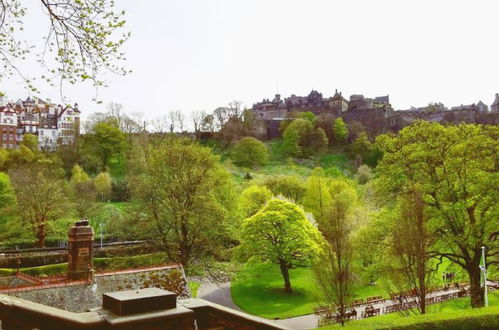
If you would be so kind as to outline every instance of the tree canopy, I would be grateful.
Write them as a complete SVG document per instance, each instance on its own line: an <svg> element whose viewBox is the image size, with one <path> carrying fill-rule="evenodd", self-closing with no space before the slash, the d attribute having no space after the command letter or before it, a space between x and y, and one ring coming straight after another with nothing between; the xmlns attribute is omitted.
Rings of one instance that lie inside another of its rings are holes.
<svg viewBox="0 0 499 330"><path fill-rule="evenodd" d="M493 265L499 263L499 235L497 218L499 220L499 173L499 127L463 124L445 127L437 123L420 121L400 131L397 136L383 135L377 138L377 145L385 154L378 167L379 177L377 181L378 188L389 204L394 196L403 192L413 185L420 187L424 203L428 211L428 220L439 240L432 246L434 256L448 259L460 266L468 273L471 286L472 307L483 306L483 295L480 286L480 272L479 268L482 246L486 247L487 263Z"/></svg>
<svg viewBox="0 0 499 330"><path fill-rule="evenodd" d="M277 199L273 199L266 204L261 210L251 217L244 220L242 226L242 238L241 249L245 254L256 257L264 261L269 261L279 265L284 279L285 289L286 294L292 292L292 288L289 278L289 269L293 267L304 266L309 266L315 262L321 250L321 239L320 234L316 228L309 222L304 213L297 205L289 202Z"/></svg>

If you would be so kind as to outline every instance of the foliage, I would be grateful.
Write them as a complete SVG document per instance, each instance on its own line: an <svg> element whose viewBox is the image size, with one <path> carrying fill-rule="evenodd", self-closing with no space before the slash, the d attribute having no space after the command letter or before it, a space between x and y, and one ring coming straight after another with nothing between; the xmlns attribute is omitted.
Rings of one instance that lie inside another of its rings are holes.
<svg viewBox="0 0 499 330"><path fill-rule="evenodd" d="M280 195L284 197L288 198L297 203L300 203L306 191L306 187L300 179L295 176L276 176L267 179L264 184L274 195L278 196Z"/></svg>
<svg viewBox="0 0 499 330"><path fill-rule="evenodd" d="M243 166L252 168L258 166L266 164L269 158L267 146L263 143L255 138L249 137L245 137L238 142L234 147L232 152L234 163L239 166Z"/></svg>
<svg viewBox="0 0 499 330"><path fill-rule="evenodd" d="M37 247L44 247L48 221L49 222L57 219L67 211L68 201L67 196L63 189L64 185L58 174L49 168L34 164L34 165L20 167L9 171L13 187L17 197L17 211L22 221L28 224L34 235L37 239Z"/></svg>
<svg viewBox="0 0 499 330"><path fill-rule="evenodd" d="M188 281L189 289L191 293L192 298L197 298L198 288L199 290L200 284L199 282L191 281L189 283Z"/></svg>
<svg viewBox="0 0 499 330"><path fill-rule="evenodd" d="M373 178L373 174L371 168L367 165L363 164L361 165L360 165L357 171L356 177L359 184L364 184L366 183Z"/></svg>
<svg viewBox="0 0 499 330"><path fill-rule="evenodd" d="M348 132L348 128L347 126L341 117L337 117L339 118L336 118L333 124L333 138L334 138L333 142L336 144L340 145L345 143L347 139L349 133Z"/></svg>
<svg viewBox="0 0 499 330"><path fill-rule="evenodd" d="M227 172L219 163L218 157L214 156L209 149L186 139L168 138L156 145L150 145L147 150L146 167L145 172L133 178L132 189L133 194L140 203L148 221L154 224L155 232L153 237L161 242L172 260L179 260L186 268L193 258L205 254L211 254L227 240L227 225L234 200L230 178Z"/></svg>
<svg viewBox="0 0 499 330"><path fill-rule="evenodd" d="M320 245L321 243L320 235L316 228L307 220L303 211L299 207L292 203L276 199L272 199L261 210L251 217L244 220L242 226L242 242L240 248L243 254L256 257L264 261L270 261L280 266L281 272L284 279L285 292L288 293L292 292L291 284L289 280L289 269L295 267L306 266L314 263L321 249Z"/></svg>
<svg viewBox="0 0 499 330"><path fill-rule="evenodd" d="M89 154L90 157L99 160L99 168L103 171L108 171L110 163L113 158L119 156L124 152L126 144L125 143L125 135L117 126L104 122L100 122L95 125L93 130L83 142L84 153Z"/></svg>
<svg viewBox="0 0 499 330"><path fill-rule="evenodd" d="M310 120L298 118L294 120L288 125L283 134L283 148L286 154L295 157L307 157L314 153L323 149L328 143L327 137L322 128L315 128Z"/></svg>
<svg viewBox="0 0 499 330"><path fill-rule="evenodd" d="M9 176L5 173L1 173L0 171L0 210L4 210L6 207L10 206L15 203L15 197L10 181ZM1 220L3 213L0 217Z"/></svg>
<svg viewBox="0 0 499 330"><path fill-rule="evenodd" d="M406 190L413 184L421 187L424 203L429 213L428 221L438 240L432 248L433 255L448 259L459 265L468 272L471 288L472 306L477 307L483 305L483 290L480 286L480 256L482 252L482 246L486 246L487 264L493 265L498 263L499 242L497 228L497 220L499 216L499 195L496 190L499 185L498 163L499 137L499 127L463 124L445 127L437 123L427 122L418 122L401 130L397 136L384 135L377 138L377 144L384 153L384 157L378 167L379 175L377 185L381 196L385 196L385 203L390 203L396 195Z"/></svg>
<svg viewBox="0 0 499 330"><path fill-rule="evenodd" d="M129 33L121 32L125 23L124 17L124 11L116 10L114 1L96 0L62 2L54 0L40 0L39 4L48 24L42 25L50 27L45 37L43 51L35 54L44 71L40 78L54 87L53 79L59 79L61 85L66 81L72 84L89 80L97 87L104 84L101 75L102 68L118 74L126 74L127 70L115 62L125 60L121 48L130 35ZM32 59L31 51L34 47L32 42L18 39L19 33L24 30L24 22L28 11L21 0L1 0L0 12L1 18L0 23L0 52L2 59L2 65L5 71L1 76L17 74L32 92L38 92L35 82L36 77L26 76L19 61Z"/></svg>
<svg viewBox="0 0 499 330"><path fill-rule="evenodd" d="M259 211L273 196L272 192L268 188L264 186L252 185L244 190L239 198L239 202L244 213L244 217L249 217L253 215Z"/></svg>
<svg viewBox="0 0 499 330"><path fill-rule="evenodd" d="M306 112L301 112L298 114L297 114L296 118L299 118L309 120L310 122L314 122L315 118L315 114L310 111L304 111Z"/></svg>
<svg viewBox="0 0 499 330"><path fill-rule="evenodd" d="M107 200L110 196L112 191L112 181L110 176L109 173L105 172L101 172L95 177L94 181L95 189L97 193L100 197L100 200L103 201Z"/></svg>

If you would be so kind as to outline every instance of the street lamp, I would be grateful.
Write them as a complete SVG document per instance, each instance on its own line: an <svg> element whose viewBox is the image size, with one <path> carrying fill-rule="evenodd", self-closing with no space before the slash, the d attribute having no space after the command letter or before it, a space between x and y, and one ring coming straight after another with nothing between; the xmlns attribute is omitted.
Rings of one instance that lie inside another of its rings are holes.
<svg viewBox="0 0 499 330"><path fill-rule="evenodd" d="M483 274L484 282L484 297L485 307L488 307L488 302L487 283L487 276L485 258L485 248L486 247L482 246L482 262L483 264L479 266Z"/></svg>
<svg viewBox="0 0 499 330"><path fill-rule="evenodd" d="M103 244L103 224L102 222L99 224L100 228L100 247L102 250Z"/></svg>

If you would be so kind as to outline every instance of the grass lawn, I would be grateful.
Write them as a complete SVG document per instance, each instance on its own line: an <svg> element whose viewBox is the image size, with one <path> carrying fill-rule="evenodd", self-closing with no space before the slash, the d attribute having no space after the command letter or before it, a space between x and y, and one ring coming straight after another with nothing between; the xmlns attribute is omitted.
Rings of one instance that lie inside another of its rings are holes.
<svg viewBox="0 0 499 330"><path fill-rule="evenodd" d="M285 318L313 313L316 306L319 305L319 291L315 284L311 270L307 268L290 269L290 278L293 289L293 293L289 294L285 294L283 290L283 280L277 265L260 263L246 265L237 275L231 284L232 299L240 308L249 313L271 319L278 317ZM356 292L358 298L364 298L369 296L386 295L382 288L375 286L360 287Z"/></svg>
<svg viewBox="0 0 499 330"><path fill-rule="evenodd" d="M429 306L428 314L424 315L418 315L410 314L406 316L398 313L393 313L361 320L347 322L344 328L355 329L379 329L397 327L407 327L411 329L426 329L430 328L435 329L445 329L449 328L456 329L474 329L478 326L488 326L490 329L495 328L499 328L499 291L495 291L489 295L489 308L472 309L470 306L469 297L451 300L446 302ZM322 329L340 329L342 325L336 324L321 328Z"/></svg>

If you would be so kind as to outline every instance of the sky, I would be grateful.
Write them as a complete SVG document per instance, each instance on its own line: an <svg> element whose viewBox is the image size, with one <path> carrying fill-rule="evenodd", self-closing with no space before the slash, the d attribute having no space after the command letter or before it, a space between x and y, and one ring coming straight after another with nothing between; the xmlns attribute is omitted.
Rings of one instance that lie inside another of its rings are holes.
<svg viewBox="0 0 499 330"><path fill-rule="evenodd" d="M307 95L313 89L331 97L336 89L345 95L364 94L367 98L389 94L394 109L407 109L413 106L423 106L431 102L442 102L447 106L476 103L480 100L490 105L499 89L499 1L394 0L297 1L289 0L141 0L116 0L118 7L126 10L127 28L132 34L125 47L127 58L126 65L133 73L123 77L107 74L105 78L109 86L99 90L100 105L93 102L94 90L90 83L64 88L65 95L73 102L77 102L84 116L96 111L103 111L109 102L120 102L128 113L141 112L150 120L179 109L188 116L193 110L211 111L234 100L242 101L247 107L279 92L284 98L292 94ZM30 5L25 27L27 38L40 40L46 19L39 5ZM11 99L25 98L28 94L18 79L2 80L0 88ZM41 96L61 103L59 89L40 85ZM22 63L24 71L37 72L37 63Z"/></svg>

